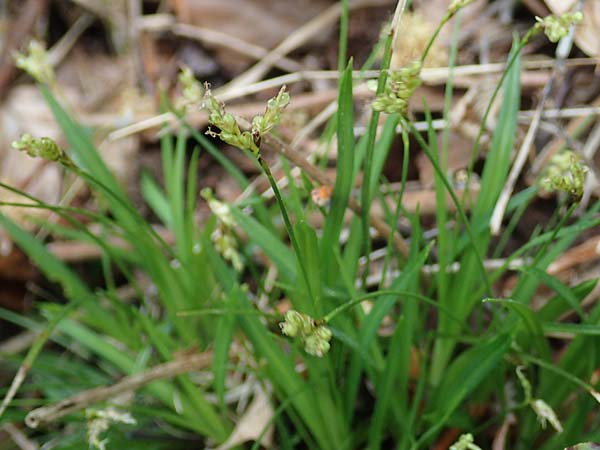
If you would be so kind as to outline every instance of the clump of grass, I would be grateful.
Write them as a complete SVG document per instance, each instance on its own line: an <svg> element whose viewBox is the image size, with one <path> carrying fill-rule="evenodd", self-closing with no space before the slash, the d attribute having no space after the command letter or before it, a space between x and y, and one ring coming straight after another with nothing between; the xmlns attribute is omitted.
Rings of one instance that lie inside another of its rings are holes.
<svg viewBox="0 0 600 450"><path fill-rule="evenodd" d="M384 40L383 65L366 137L355 142L352 62L341 64L337 114L334 122L338 146L337 174L327 209L308 201L314 181L310 172L300 187L288 172L288 190L281 190L262 154L291 98L284 89L266 104L265 113L244 125L185 70L182 74L183 100L170 110L181 119L181 131L175 136L165 131L161 139L164 186L147 176L141 181L144 199L175 237L174 245L167 244L137 210L100 157L87 132L56 100L46 75L38 77L41 90L70 144L65 151L49 140L24 137L15 147L60 163L85 181L105 207L105 214L48 205L27 196L27 206L51 209L69 225L51 226L55 236L93 243L102 249L103 286L92 288L41 243L0 213L0 223L48 278L61 286L65 302L39 300L36 316L24 318L0 309L0 317L41 333L24 360L13 359L22 368L6 396L1 422L23 421L38 429L37 439L79 447L87 440L97 448L116 446L133 429L167 439L165 443L127 443L130 448L170 448L182 433L203 439L205 447L225 443L239 419L230 394L238 387L261 385L271 392L278 407L255 437L255 449L268 428L275 427L280 448L340 449L369 448L428 449L446 429L460 430L462 435L451 448L477 450L509 417L517 419L511 448L557 448L599 436L592 426L599 416L594 376L600 307L583 310L581 302L597 283L593 279L571 289L544 271L583 230L599 225L597 203L573 223L568 222L580 198L585 170L575 159L553 176L551 186L569 191L571 206L559 221L507 256L505 265L490 274L482 264L491 250L490 215L508 176L520 102L520 51L533 35L544 30L556 38L578 17L539 21L522 39L516 39L496 93L503 89L502 105L482 171L480 193L469 215L446 173L446 148L439 148L430 115L425 137L415 129L406 105L418 86L422 60L396 72L388 72L395 22ZM214 214L203 226L193 220L197 199L197 163L200 150L211 153L244 189L250 182L206 137L185 123L185 112L201 103L208 109L212 135L245 151L260 167L275 194L275 206L256 194L243 203L223 204L209 191L202 191ZM399 124L405 148L401 189L390 212L384 271L380 285L371 289L366 282L373 244L370 232L371 206L394 133ZM110 412L117 399L101 390L91 405L69 401L71 416L55 415L63 427L46 429L27 401L46 405L126 376L137 376L139 392L117 400L122 415L111 415L128 426L108 430L106 413L93 416L105 420L87 435L83 408L94 405ZM437 240L425 238L419 216L401 208L407 177L410 136L435 168ZM509 298L492 299L494 283L505 274L511 261L523 255L531 256ZM205 353L211 365L204 379L160 363L176 361L189 350ZM342 241L346 212L360 167L364 175L359 214L353 218ZM399 216L411 221L407 256L393 246ZM543 284L556 293L540 311L531 308L537 287ZM569 332L574 338L562 344L560 358L552 357L550 333ZM126 301L115 283L115 271L135 291L134 301ZM468 2L455 0L429 43L430 49L440 28ZM307 219L316 210L325 217L322 231L313 227ZM428 280L421 277L428 262L437 262L439 271ZM508 214L521 214L519 193L508 206ZM575 310L578 323L562 323L559 318ZM389 114L382 135L376 136L381 113ZM456 205L456 216L446 211L446 193ZM518 403L513 392L519 382L526 398ZM557 433L545 432L537 420L548 420ZM153 281L151 290L139 283L139 272ZM282 297L289 301L291 308L282 314L278 308ZM388 279L387 269L393 263L402 270ZM92 232L81 216L98 225L101 232ZM256 251L266 254L269 263L257 263ZM186 155L189 140L202 149ZM479 137L473 145L474 159L479 151ZM126 249L105 236L119 237ZM478 404L486 407L483 415L474 412ZM385 324L391 331L385 336L379 332ZM170 367L164 373L151 368ZM461 270L450 270L457 261Z"/></svg>

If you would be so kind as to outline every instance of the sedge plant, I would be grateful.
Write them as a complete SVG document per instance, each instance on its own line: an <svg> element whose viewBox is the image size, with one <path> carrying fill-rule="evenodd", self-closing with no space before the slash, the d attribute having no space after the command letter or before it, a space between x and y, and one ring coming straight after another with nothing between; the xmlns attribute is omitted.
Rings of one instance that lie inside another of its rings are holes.
<svg viewBox="0 0 600 450"><path fill-rule="evenodd" d="M264 155L275 145L287 146L275 134L291 97L283 87L249 124L237 118L184 68L180 101L163 105L181 121L178 133L165 129L161 135L162 184L145 173L141 180L143 198L174 239L168 243L138 210L100 156L87 131L57 99L55 82L38 45L18 63L34 76L69 144L64 148L47 138L24 136L13 147L56 163L84 181L103 207L99 212L48 205L26 194L11 206L50 209L63 221L45 225L56 238L92 243L102 251L98 266L104 282L94 285L50 252L45 245L0 212L0 224L52 284L36 300L36 312L27 318L1 309L0 317L39 334L28 353L1 356L18 374L11 387L4 389L0 423L27 423L31 435L40 442L60 442L61 448L140 448L182 448L190 438L200 446L230 448L243 442L230 443L240 419L241 392L269 392L272 412L247 445L256 449L269 430L274 429L277 449L429 449L447 429L460 430L450 449L489 448L489 434L511 418L518 424L510 431L511 448L562 448L579 442L600 440L595 371L599 363L600 307L583 308L582 301L595 288L594 278L571 288L544 270L584 231L600 224L597 203L576 219L572 214L581 197L587 170L573 152L558 155L535 189L561 190L560 220L505 257L505 265L490 273L483 263L493 252L489 219L510 168L520 102L520 63L522 46L542 30L554 41L581 17L577 14L538 20L524 37L516 39L494 96L502 92L501 108L483 165L479 197L469 206L447 173L448 139L438 140L427 111L428 132L417 131L407 105L418 92L423 62L441 27L470 2L454 0L420 60L398 70L389 70L395 22L376 48L384 49L380 75L365 138L355 140L352 60L346 61L348 2L342 2L341 51L337 114L331 126L337 135L337 173L326 202L312 202L310 192L320 184L308 162L299 181L284 160L286 188L277 179ZM212 155L243 190L251 187L250 181L220 150L217 139L240 149L257 164L274 194L273 202L253 191L244 201L225 203L212 190L199 189L198 160L201 151ZM189 354L206 353L208 363L154 379L126 395L101 398L53 417L45 414L53 404L82 392L136 375L143 376L160 365L184 360ZM406 211L402 203L411 155L423 151L435 169L437 239L424 232L419 214ZM391 233L380 242L371 238L372 202L386 198L380 191L383 166L398 129L404 146L400 188L384 215ZM514 291L506 298L494 297L494 283L508 271L511 260L526 257ZM188 110L205 108L210 122L208 137L185 122ZM516 193L506 210L508 216L520 217L532 195ZM368 280L376 246L384 251L384 271L374 284ZM394 238L400 219L410 224L407 247L401 252ZM553 296L534 313L532 302L541 284L553 291ZM194 214L198 201L206 201L212 213L208 222L199 225ZM561 343L560 357L553 357L550 336L567 332L573 339ZM453 92L450 77L444 114L447 119ZM360 171L365 175L358 197L353 190ZM450 57L451 70L456 60L457 31ZM473 160L480 156L480 135L473 146ZM324 224L318 229L309 218L321 214ZM561 322L563 315L576 313L577 322ZM437 274L426 276L430 264L437 263ZM380 116L388 116L379 134ZM482 120L483 134L490 107ZM447 211L450 200L456 213Z"/></svg>

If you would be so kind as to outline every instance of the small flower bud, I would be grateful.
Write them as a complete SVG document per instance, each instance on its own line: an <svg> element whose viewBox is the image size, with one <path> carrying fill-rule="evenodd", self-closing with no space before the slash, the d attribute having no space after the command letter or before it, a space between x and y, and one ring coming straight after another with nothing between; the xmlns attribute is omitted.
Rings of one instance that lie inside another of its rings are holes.
<svg viewBox="0 0 600 450"><path fill-rule="evenodd" d="M183 67L178 77L179 82L182 86L182 92L181 97L177 99L176 103L179 108L187 109L196 106L201 106L204 96L204 90L201 84L194 76L192 70L188 67Z"/></svg>
<svg viewBox="0 0 600 450"><path fill-rule="evenodd" d="M540 182L540 186L548 192L561 191L568 193L577 201L582 198L585 183L585 179L588 169L586 165L581 162L579 158L574 152L567 150L554 156L545 171L544 176Z"/></svg>
<svg viewBox="0 0 600 450"><path fill-rule="evenodd" d="M549 422L554 429L558 432L561 433L563 430L562 426L555 412L547 403L540 399L536 399L531 402L531 406L537 416L538 420L543 428L547 427L546 426L546 422Z"/></svg>
<svg viewBox="0 0 600 450"><path fill-rule="evenodd" d="M450 446L449 450L481 450L481 448L474 443L474 439L472 434L468 433L460 436L459 440L451 446Z"/></svg>
<svg viewBox="0 0 600 450"><path fill-rule="evenodd" d="M551 42L557 42L562 38L568 35L570 27L579 23L583 20L583 14L579 11L575 12L568 12L558 17L551 15L544 18L536 17L537 22L536 27L541 28Z"/></svg>
<svg viewBox="0 0 600 450"><path fill-rule="evenodd" d="M330 347L329 341L322 338L316 334L313 334L306 337L304 341L305 346L304 348L307 353L314 356L321 357L325 355L329 351Z"/></svg>
<svg viewBox="0 0 600 450"><path fill-rule="evenodd" d="M48 54L43 44L33 39L29 44L27 54L22 54L18 52L14 52L15 65L26 72L37 81L44 84L53 85L55 82L55 78L54 71L49 61Z"/></svg>
<svg viewBox="0 0 600 450"><path fill-rule="evenodd" d="M286 313L285 317L285 321L279 324L283 334L291 337L295 337L299 335L305 327L305 320L304 315L294 310L291 310Z"/></svg>
<svg viewBox="0 0 600 450"><path fill-rule="evenodd" d="M404 117L407 115L409 101L415 91L421 84L420 73L422 66L421 61L414 61L398 71L391 71L387 79L384 92L375 99L372 104L372 108L376 111L382 111L390 114L397 113Z"/></svg>
<svg viewBox="0 0 600 450"><path fill-rule="evenodd" d="M473 2L475 0L453 0L453 1L448 8L448 12L450 15L454 15L459 10L464 7Z"/></svg>
<svg viewBox="0 0 600 450"><path fill-rule="evenodd" d="M12 147L21 151L25 151L30 157L39 157L51 161L55 161L67 166L72 166L73 163L63 149L61 149L55 141L47 137L35 138L29 134L24 134L19 140L12 143Z"/></svg>

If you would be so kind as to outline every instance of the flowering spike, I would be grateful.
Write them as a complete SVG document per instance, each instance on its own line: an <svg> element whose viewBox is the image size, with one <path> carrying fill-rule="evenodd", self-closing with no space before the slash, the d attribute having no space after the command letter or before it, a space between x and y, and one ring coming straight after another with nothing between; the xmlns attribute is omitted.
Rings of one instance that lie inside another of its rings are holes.
<svg viewBox="0 0 600 450"><path fill-rule="evenodd" d="M583 14L579 11L574 12L568 12L560 16L556 16L550 15L544 18L536 17L536 28L543 30L546 35L551 42L557 42L562 38L568 35L570 27L579 23L583 20Z"/></svg>
<svg viewBox="0 0 600 450"><path fill-rule="evenodd" d="M552 408L544 401L540 399L536 399L531 402L531 406L537 416L538 420L543 428L547 427L546 426L546 422L549 422L554 429L560 434L563 430L562 426L556 414Z"/></svg>
<svg viewBox="0 0 600 450"><path fill-rule="evenodd" d="M243 270L244 266L241 255L238 251L238 245L232 230L235 225L235 223L229 206L215 198L210 188L203 188L200 194L207 202L211 210L217 218L217 227L211 235L211 239L217 251L222 255L225 260L230 261L235 270L239 272Z"/></svg>
<svg viewBox="0 0 600 450"><path fill-rule="evenodd" d="M177 101L177 107L187 109L196 106L201 106L204 96L204 90L201 84L194 76L192 70L188 67L183 67L179 73L178 80L182 87L182 92L181 96Z"/></svg>
<svg viewBox="0 0 600 450"><path fill-rule="evenodd" d="M580 158L573 152L569 150L557 154L552 159L545 171L545 175L540 182L540 186L545 190L549 192L558 191L562 191L571 195L576 201L580 200L583 194L586 174L588 170L587 166L580 161Z"/></svg>
<svg viewBox="0 0 600 450"><path fill-rule="evenodd" d="M474 439L472 434L468 433L460 436L459 440L451 446L450 446L449 450L481 450L481 448L474 443Z"/></svg>
<svg viewBox="0 0 600 450"><path fill-rule="evenodd" d="M207 85L206 87L203 107L208 110L209 116L209 123L218 128L221 132L217 132L210 130L206 133L214 137L218 137L225 142L243 150L248 150L256 156L260 153L259 145L261 136L270 131L280 120L283 109L289 104L290 99L289 95L285 90L285 86L281 88L277 96L268 101L264 115L258 115L253 118L251 131L241 131L234 116L225 112L224 106L215 99L212 95Z"/></svg>
<svg viewBox="0 0 600 450"><path fill-rule="evenodd" d="M72 168L74 165L70 158L63 149L59 147L55 141L48 137L36 138L29 134L23 134L19 140L12 143L12 147L21 151L25 151L30 157L39 157L51 161L55 161Z"/></svg>
<svg viewBox="0 0 600 450"><path fill-rule="evenodd" d="M453 0L453 1L448 8L448 12L451 16L455 14L462 8L473 2L475 0Z"/></svg>
<svg viewBox="0 0 600 450"><path fill-rule="evenodd" d="M324 325L319 324L309 315L303 314L294 310L289 310L285 316L285 321L279 324L283 334L293 338L298 337L303 344L306 352L311 355L321 357L325 355L330 350L330 341L332 337L332 333L330 329Z"/></svg>
<svg viewBox="0 0 600 450"><path fill-rule="evenodd" d="M14 56L16 66L26 72L37 81L44 84L53 85L55 82L55 78L54 71L49 61L48 54L43 44L33 39L28 45L28 49L26 55L15 51Z"/></svg>
<svg viewBox="0 0 600 450"><path fill-rule="evenodd" d="M421 84L420 74L423 64L419 61L415 61L407 66L397 71L391 71L386 81L384 92L375 99L372 104L372 108L376 111L382 111L389 114L398 113L403 117L407 117L409 101L415 91Z"/></svg>

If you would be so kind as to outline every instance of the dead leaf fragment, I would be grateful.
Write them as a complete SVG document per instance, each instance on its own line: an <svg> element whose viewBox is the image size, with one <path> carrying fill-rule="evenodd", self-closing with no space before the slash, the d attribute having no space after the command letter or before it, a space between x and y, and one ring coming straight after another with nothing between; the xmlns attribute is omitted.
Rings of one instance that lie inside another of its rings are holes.
<svg viewBox="0 0 600 450"><path fill-rule="evenodd" d="M227 440L215 450L227 450L248 441L254 441L259 439L265 427L270 426L269 430L263 435L261 442L262 446L268 448L272 447L273 430L272 425L268 425L274 413L274 411L268 396L258 384L254 394L254 399L244 414L239 420L236 426Z"/></svg>

